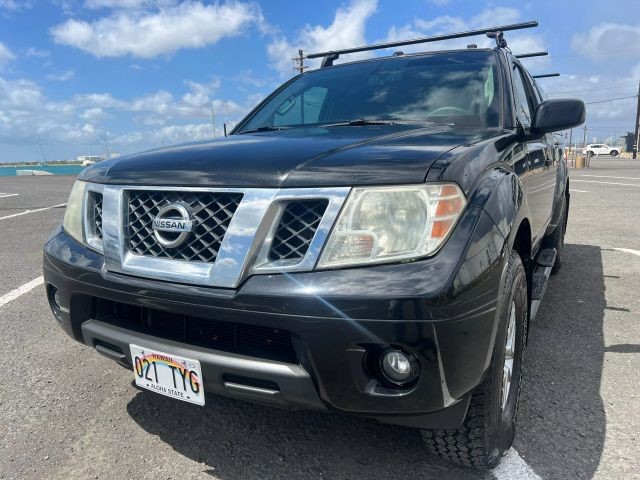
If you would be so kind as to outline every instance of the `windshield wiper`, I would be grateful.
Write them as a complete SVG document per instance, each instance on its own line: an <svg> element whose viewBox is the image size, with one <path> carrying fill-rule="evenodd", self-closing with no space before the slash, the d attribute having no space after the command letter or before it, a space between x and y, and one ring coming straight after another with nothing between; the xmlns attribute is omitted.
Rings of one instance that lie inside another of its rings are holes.
<svg viewBox="0 0 640 480"><path fill-rule="evenodd" d="M369 119L368 119L362 118L348 121L332 123L328 124L321 124L317 126L323 128L327 127L350 126L357 126L380 125L392 125L401 123L396 120Z"/></svg>
<svg viewBox="0 0 640 480"><path fill-rule="evenodd" d="M276 131L288 129L292 128L293 127L283 126L272 126L267 125L259 127L240 131L236 134L241 134L259 132Z"/></svg>

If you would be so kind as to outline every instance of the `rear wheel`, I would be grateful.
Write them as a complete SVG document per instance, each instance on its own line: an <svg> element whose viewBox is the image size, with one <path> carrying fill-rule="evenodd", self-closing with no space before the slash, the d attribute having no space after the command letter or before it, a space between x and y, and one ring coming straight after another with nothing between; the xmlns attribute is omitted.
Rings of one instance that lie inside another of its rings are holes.
<svg viewBox="0 0 640 480"><path fill-rule="evenodd" d="M522 358L524 350L528 317L527 291L526 278L522 262L517 252L512 251L509 256L506 275L499 308L499 324L490 365L483 381L473 392L470 405L463 425L455 429L447 430L422 430L422 438L431 452L447 460L464 465L484 469L490 469L496 466L511 446L515 435L517 413L522 374Z"/></svg>

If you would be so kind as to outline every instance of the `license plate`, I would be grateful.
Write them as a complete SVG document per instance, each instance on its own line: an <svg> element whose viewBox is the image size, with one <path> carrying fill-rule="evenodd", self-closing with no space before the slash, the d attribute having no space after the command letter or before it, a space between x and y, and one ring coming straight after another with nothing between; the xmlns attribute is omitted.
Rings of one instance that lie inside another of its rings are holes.
<svg viewBox="0 0 640 480"><path fill-rule="evenodd" d="M133 364L135 381L138 386L172 398L204 406L205 401L202 380L202 375L199 361L157 351L131 344L130 347Z"/></svg>

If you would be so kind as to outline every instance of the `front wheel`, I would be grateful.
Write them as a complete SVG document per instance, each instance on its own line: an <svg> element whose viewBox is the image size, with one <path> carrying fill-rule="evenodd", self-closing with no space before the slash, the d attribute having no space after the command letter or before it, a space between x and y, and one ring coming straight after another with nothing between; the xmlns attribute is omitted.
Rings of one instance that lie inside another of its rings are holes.
<svg viewBox="0 0 640 480"><path fill-rule="evenodd" d="M619 153L618 151L614 150L610 152L610 156L612 157L616 157Z"/></svg>
<svg viewBox="0 0 640 480"><path fill-rule="evenodd" d="M508 261L506 275L499 307L499 323L490 365L483 381L473 392L469 408L463 424L459 428L448 430L422 430L422 437L430 452L452 462L482 469L490 469L496 466L512 445L515 434L518 405L522 375L522 364L528 320L527 286L525 273L522 262L517 252L511 251Z"/></svg>

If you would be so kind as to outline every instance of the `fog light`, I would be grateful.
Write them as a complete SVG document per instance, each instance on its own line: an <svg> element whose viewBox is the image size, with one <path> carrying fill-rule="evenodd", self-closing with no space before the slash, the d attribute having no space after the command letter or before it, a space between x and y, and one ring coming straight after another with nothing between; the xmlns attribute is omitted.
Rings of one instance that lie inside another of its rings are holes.
<svg viewBox="0 0 640 480"><path fill-rule="evenodd" d="M413 356L398 350L388 350L381 355L381 369L384 376L388 381L398 385L404 385L416 379L419 374L419 369L417 361Z"/></svg>
<svg viewBox="0 0 640 480"><path fill-rule="evenodd" d="M58 310L62 309L61 308L61 303L59 292L55 287L52 290L52 299L54 307Z"/></svg>
<svg viewBox="0 0 640 480"><path fill-rule="evenodd" d="M52 312L54 316L58 321L62 321L61 300L59 292L57 288L51 285L50 284L49 295L49 301Z"/></svg>

